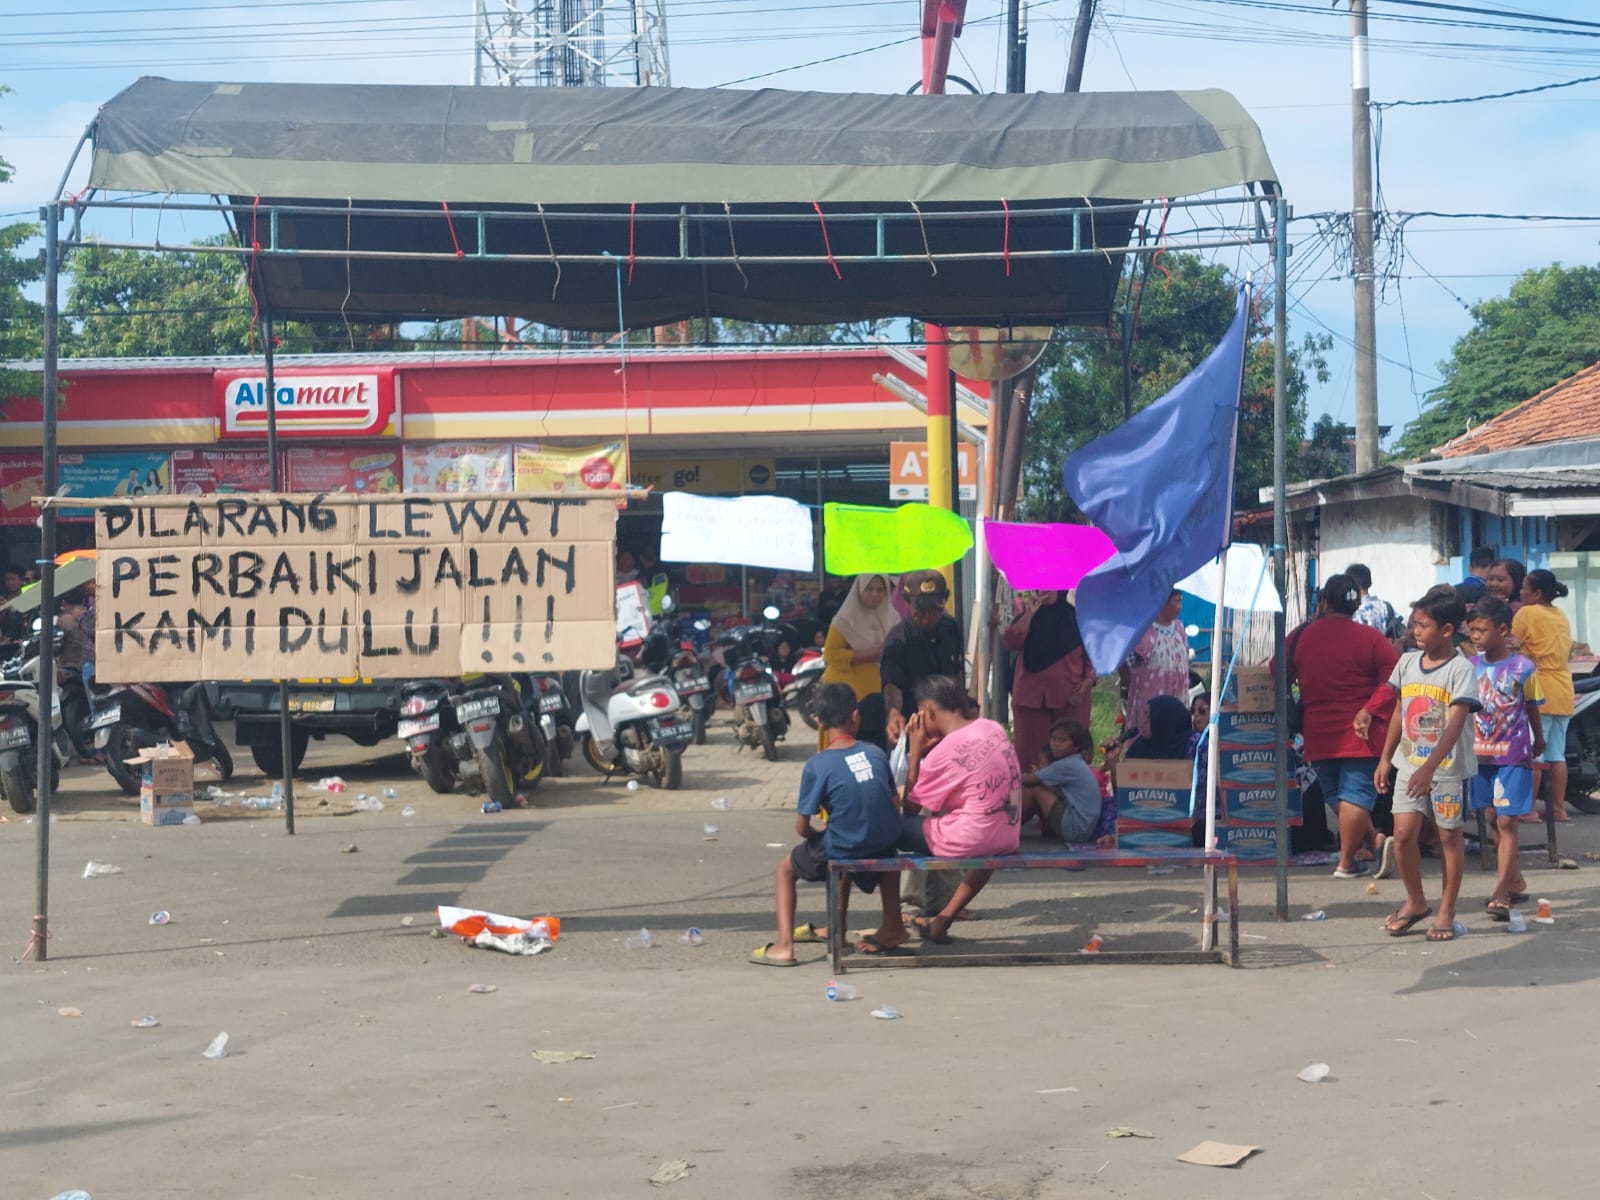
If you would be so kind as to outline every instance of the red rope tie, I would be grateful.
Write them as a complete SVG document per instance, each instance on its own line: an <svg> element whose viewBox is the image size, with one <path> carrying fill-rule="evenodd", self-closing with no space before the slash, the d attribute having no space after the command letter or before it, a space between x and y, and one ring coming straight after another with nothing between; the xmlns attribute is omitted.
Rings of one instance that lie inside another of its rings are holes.
<svg viewBox="0 0 1600 1200"><path fill-rule="evenodd" d="M1003 239L1003 245L1002 249L1005 274L1008 278L1011 274L1010 251L1009 244L1010 212L1008 203L1004 197L1000 199L1004 210Z"/></svg>
<svg viewBox="0 0 1600 1200"><path fill-rule="evenodd" d="M25 947L16 960L19 964L32 956L36 948L44 941L53 940L53 933L46 929L43 940L36 930L30 933L29 939ZM42 915L35 915L34 920L36 924L47 919Z"/></svg>
<svg viewBox="0 0 1600 1200"><path fill-rule="evenodd" d="M1161 201L1162 205L1162 215L1157 237L1160 246L1152 257L1151 262L1164 276L1163 293L1170 290L1172 275L1171 271L1163 264L1159 260L1167 251L1165 243L1165 233L1170 213L1170 203L1168 199L1163 197Z"/></svg>
<svg viewBox="0 0 1600 1200"><path fill-rule="evenodd" d="M460 259L465 258L465 253L461 247L454 226L447 201L440 201L453 244L456 257Z"/></svg>
<svg viewBox="0 0 1600 1200"><path fill-rule="evenodd" d="M813 200L812 206L819 218L824 246L828 264L832 267L837 279L842 280L842 273L834 257L824 215L817 201Z"/></svg>
<svg viewBox="0 0 1600 1200"><path fill-rule="evenodd" d="M636 204L630 201L629 233L628 242L628 261L627 284L631 286L634 272L635 258L635 228Z"/></svg>

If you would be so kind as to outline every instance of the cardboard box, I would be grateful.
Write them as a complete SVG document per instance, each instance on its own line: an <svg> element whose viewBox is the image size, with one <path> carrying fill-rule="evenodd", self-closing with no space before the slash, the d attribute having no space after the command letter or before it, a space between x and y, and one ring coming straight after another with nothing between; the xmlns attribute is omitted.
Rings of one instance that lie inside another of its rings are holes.
<svg viewBox="0 0 1600 1200"><path fill-rule="evenodd" d="M1275 713L1270 711L1261 713L1239 713L1226 711L1218 714L1218 745L1223 749L1245 749L1273 747L1277 744L1277 729Z"/></svg>
<svg viewBox="0 0 1600 1200"><path fill-rule="evenodd" d="M1224 690L1222 698L1222 711L1234 713L1272 713L1275 709L1275 686L1272 672L1267 666L1254 667L1236 667Z"/></svg>
<svg viewBox="0 0 1600 1200"><path fill-rule="evenodd" d="M1231 823L1259 825L1276 825L1276 790L1273 786L1259 787L1241 787L1225 786L1220 791L1223 816ZM1287 799L1290 825L1301 824L1303 813L1300 789L1290 786Z"/></svg>
<svg viewBox="0 0 1600 1200"><path fill-rule="evenodd" d="M1191 819L1191 790L1194 780L1194 765L1186 760L1131 760L1118 763L1116 798L1119 830L1127 821L1145 825L1187 822Z"/></svg>
<svg viewBox="0 0 1600 1200"><path fill-rule="evenodd" d="M1270 788L1275 787L1278 757L1274 746L1237 747L1224 745L1218 751L1219 781L1223 787ZM1288 777L1292 785L1294 777L1291 767Z"/></svg>
<svg viewBox="0 0 1600 1200"><path fill-rule="evenodd" d="M1117 834L1117 845L1119 850L1134 851L1155 849L1192 848L1192 833L1189 821L1176 828L1155 826L1143 827L1129 827L1119 822Z"/></svg>
<svg viewBox="0 0 1600 1200"><path fill-rule="evenodd" d="M193 812L194 780L194 755L185 742L175 741L165 748L151 748L141 751L139 756L124 761L139 768L141 777L140 800L141 822L147 825L178 825Z"/></svg>
<svg viewBox="0 0 1600 1200"><path fill-rule="evenodd" d="M1217 832L1218 848L1234 854L1241 863L1272 863L1276 861L1276 828L1272 825L1230 823L1226 828L1219 828Z"/></svg>

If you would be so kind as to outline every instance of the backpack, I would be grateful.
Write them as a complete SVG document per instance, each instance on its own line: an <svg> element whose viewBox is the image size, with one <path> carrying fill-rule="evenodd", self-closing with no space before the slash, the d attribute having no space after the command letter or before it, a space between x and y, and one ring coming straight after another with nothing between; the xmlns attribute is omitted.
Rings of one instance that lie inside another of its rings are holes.
<svg viewBox="0 0 1600 1200"><path fill-rule="evenodd" d="M1393 641L1403 640L1406 634L1406 628L1405 623L1389 602L1383 601L1385 612L1383 632L1384 636Z"/></svg>

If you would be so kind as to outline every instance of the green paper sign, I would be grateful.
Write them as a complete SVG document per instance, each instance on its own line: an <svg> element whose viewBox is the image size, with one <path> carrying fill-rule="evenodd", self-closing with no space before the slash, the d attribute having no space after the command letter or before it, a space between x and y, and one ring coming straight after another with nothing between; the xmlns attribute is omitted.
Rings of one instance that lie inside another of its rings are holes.
<svg viewBox="0 0 1600 1200"><path fill-rule="evenodd" d="M828 503L824 507L824 551L826 571L840 575L852 575L870 572L896 574L914 570L942 568L961 559L974 544L973 534L966 520L958 514L917 502L894 508Z"/></svg>

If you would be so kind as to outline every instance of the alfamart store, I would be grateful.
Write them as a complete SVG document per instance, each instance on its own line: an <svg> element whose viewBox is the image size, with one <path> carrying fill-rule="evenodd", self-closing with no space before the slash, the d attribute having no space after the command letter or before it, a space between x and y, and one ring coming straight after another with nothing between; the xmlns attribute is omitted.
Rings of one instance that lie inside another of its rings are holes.
<svg viewBox="0 0 1600 1200"><path fill-rule="evenodd" d="M657 493L627 506L619 525L619 547L650 554L660 540L660 490L682 490L707 495L775 494L813 505L828 500L880 505L926 497L924 416L904 398L924 388L920 359L895 347L697 349L693 348L482 352L432 354L279 356L275 371L284 486L294 492L551 490L617 486L627 460L629 479ZM89 497L263 491L270 487L261 360L222 357L198 359L68 359L61 363L60 476L64 494ZM0 561L23 565L37 557L36 513L29 502L42 486L42 412L37 400L13 401L0 428ZM707 564L683 568L682 601L730 616L777 599L783 608L805 603L821 580ZM62 550L93 544L88 510L65 510L60 535ZM985 399L963 388L958 418L968 427L983 427ZM961 446L963 498L976 494L976 452Z"/></svg>

